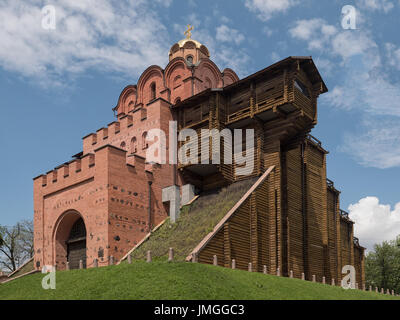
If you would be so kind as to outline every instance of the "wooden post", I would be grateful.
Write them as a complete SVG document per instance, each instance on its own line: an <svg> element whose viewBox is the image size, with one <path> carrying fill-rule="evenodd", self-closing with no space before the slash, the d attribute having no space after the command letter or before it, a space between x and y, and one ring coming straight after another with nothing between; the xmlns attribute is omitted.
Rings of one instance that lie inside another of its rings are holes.
<svg viewBox="0 0 400 320"><path fill-rule="evenodd" d="M98 266L98 261L95 257L93 264L94 268L97 268Z"/></svg>
<svg viewBox="0 0 400 320"><path fill-rule="evenodd" d="M252 265L251 261L248 265L248 271L251 272L252 272Z"/></svg>
<svg viewBox="0 0 400 320"><path fill-rule="evenodd" d="M267 266L265 265L263 265L263 273L266 274L267 274Z"/></svg>
<svg viewBox="0 0 400 320"><path fill-rule="evenodd" d="M83 261L81 260L79 260L79 269L83 269Z"/></svg>
<svg viewBox="0 0 400 320"><path fill-rule="evenodd" d="M146 262L149 263L152 261L151 252L149 249L147 252Z"/></svg>
<svg viewBox="0 0 400 320"><path fill-rule="evenodd" d="M218 259L217 255L214 255L213 258L213 264L214 266L218 266Z"/></svg>
<svg viewBox="0 0 400 320"><path fill-rule="evenodd" d="M66 270L70 270L70 265L68 261L66 263Z"/></svg>
<svg viewBox="0 0 400 320"><path fill-rule="evenodd" d="M169 248L169 254L168 261L171 262L173 261L174 257L174 252L173 248Z"/></svg>
<svg viewBox="0 0 400 320"><path fill-rule="evenodd" d="M132 257L129 253L127 260L128 260L128 264L132 264Z"/></svg>
<svg viewBox="0 0 400 320"><path fill-rule="evenodd" d="M293 278L293 270L290 270L290 272L289 277L292 278Z"/></svg>
<svg viewBox="0 0 400 320"><path fill-rule="evenodd" d="M236 260L234 259L232 259L232 264L231 265L232 269L236 269Z"/></svg>

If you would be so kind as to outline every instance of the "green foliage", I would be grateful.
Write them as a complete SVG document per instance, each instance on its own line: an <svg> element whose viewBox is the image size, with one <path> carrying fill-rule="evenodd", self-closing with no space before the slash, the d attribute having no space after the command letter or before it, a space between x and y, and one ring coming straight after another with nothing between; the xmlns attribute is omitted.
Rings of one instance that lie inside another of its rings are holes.
<svg viewBox="0 0 400 320"><path fill-rule="evenodd" d="M256 179L251 179L238 182L221 189L202 194L192 205L183 207L179 219L173 225L168 219L152 236L131 254L134 259L145 259L147 250L151 250L153 257L167 257L169 248L174 248L176 260L183 261L186 257L205 236L212 231L215 226L236 203L254 183Z"/></svg>
<svg viewBox="0 0 400 320"><path fill-rule="evenodd" d="M132 264L124 263L117 266L113 266L83 270L57 271L56 276L56 290L43 290L41 284L44 274L38 273L23 277L4 284L0 284L0 300L11 299L138 299L142 300L175 299L206 299L210 300L221 299L250 299L255 300L286 299L335 299L342 299L346 300L355 299L398 299L400 298L357 290L346 290L338 287L294 279L261 274L195 263L175 262L171 263L159 261L150 263L136 261Z"/></svg>
<svg viewBox="0 0 400 320"><path fill-rule="evenodd" d="M400 236L396 240L388 241L390 242L385 241L381 244L375 244L374 251L367 254L365 262L366 284L376 287L387 289L392 289L396 292L400 292Z"/></svg>

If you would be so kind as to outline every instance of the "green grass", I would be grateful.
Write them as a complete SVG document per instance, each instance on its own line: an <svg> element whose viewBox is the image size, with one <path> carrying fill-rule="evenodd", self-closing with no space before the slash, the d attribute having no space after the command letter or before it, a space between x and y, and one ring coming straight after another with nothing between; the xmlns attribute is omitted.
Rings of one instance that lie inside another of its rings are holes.
<svg viewBox="0 0 400 320"><path fill-rule="evenodd" d="M41 281L44 275L40 273L29 275L5 284L0 284L0 299L137 299L141 300L178 299L258 299L264 300L275 299L397 299L400 298L357 290L345 290L341 288L305 281L230 269L209 265L180 262L169 263L165 261L159 261L148 263L141 261L136 261L130 265L126 263L116 266L104 267L95 269L63 271L56 272L56 290L44 290L41 286Z"/></svg>
<svg viewBox="0 0 400 320"><path fill-rule="evenodd" d="M183 207L179 218L177 222L173 224L168 220L157 230L152 234L150 238L135 250L132 254L133 259L144 259L148 250L151 250L152 256L159 257L167 255L170 247L174 248L176 260L183 261L186 257L207 234L212 231L215 226L236 203L254 183L257 179L250 179L232 184L225 188L215 191L202 194L192 205Z"/></svg>

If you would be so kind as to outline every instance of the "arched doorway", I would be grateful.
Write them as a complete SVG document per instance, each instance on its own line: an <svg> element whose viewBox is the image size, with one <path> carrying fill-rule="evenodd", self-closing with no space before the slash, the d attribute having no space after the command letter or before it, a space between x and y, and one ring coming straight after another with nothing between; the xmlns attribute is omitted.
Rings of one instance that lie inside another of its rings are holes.
<svg viewBox="0 0 400 320"><path fill-rule="evenodd" d="M70 210L63 213L58 219L55 225L54 232L54 249L55 265L57 266L57 270L65 270L68 262L69 262L69 269L79 269L79 261L82 260L83 266L86 269L87 261L87 249L86 236L87 232L85 223L81 214L74 210Z"/></svg>
<svg viewBox="0 0 400 320"><path fill-rule="evenodd" d="M69 264L70 269L78 269L80 261L81 259L83 263L83 268L86 268L86 230L84 222L82 218L79 218L73 225L69 234L69 238L66 242L67 246L67 260Z"/></svg>

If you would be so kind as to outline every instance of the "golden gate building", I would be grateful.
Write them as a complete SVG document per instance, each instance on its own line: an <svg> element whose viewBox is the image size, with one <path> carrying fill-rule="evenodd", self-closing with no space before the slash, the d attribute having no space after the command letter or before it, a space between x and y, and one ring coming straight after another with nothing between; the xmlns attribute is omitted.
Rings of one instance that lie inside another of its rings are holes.
<svg viewBox="0 0 400 320"><path fill-rule="evenodd" d="M220 70L210 58L208 48L189 36L170 47L168 64L164 69L158 66L151 66L143 72L136 85L128 85L121 93L114 111L116 120L83 138L82 150L69 161L34 179L34 227L35 267L39 269L45 265L56 265L57 269L78 268L80 260L83 267L91 268L96 260L100 266L109 264L111 256L118 262L155 227L168 217L179 219L179 208L183 198L209 190L217 189L244 179L257 178L257 186L248 191L249 205L242 205L240 210L219 223L217 230L202 241L194 251L200 262L212 264L214 254L222 266L229 266L231 259L236 259L237 268L246 269L250 261L254 270L261 272L265 264L269 273L276 274L278 269L285 276L292 270L293 277L311 279L314 274L318 280L341 279L344 264L356 267L357 284L364 284L364 250L353 235L353 223L340 207L340 192L326 176L326 151L320 141L309 134L317 122L317 98L328 90L311 57L289 57L240 80L232 69ZM169 121L177 121L178 130L193 129L200 134L201 129L253 129L255 133L254 149L249 151L254 152L254 168L245 175L237 175L238 164L213 164L177 164L146 162L146 152L151 145L147 137L149 129L158 128L164 131L169 141Z"/></svg>

